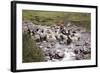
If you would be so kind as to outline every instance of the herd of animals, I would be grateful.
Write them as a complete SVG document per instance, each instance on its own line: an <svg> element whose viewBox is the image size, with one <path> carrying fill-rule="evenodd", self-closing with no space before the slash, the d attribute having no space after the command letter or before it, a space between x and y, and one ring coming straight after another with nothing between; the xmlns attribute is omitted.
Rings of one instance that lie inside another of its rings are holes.
<svg viewBox="0 0 100 73"><path fill-rule="evenodd" d="M87 60L91 58L91 33L86 31L84 28L74 25L70 23L67 24L63 26L58 26L56 25L52 26L48 26L36 25L30 22L23 22L23 27L22 25L23 33L27 33L27 34L31 35L32 40L34 40L35 41L37 46L41 49L42 49L44 56L44 61L47 61L45 62L49 61L53 62L60 61L77 60L82 60L87 59Z"/></svg>

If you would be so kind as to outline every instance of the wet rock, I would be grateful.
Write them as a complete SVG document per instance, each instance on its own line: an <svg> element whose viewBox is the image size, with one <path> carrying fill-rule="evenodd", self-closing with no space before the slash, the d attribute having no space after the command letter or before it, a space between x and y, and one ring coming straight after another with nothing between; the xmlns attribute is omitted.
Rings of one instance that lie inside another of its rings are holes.
<svg viewBox="0 0 100 73"><path fill-rule="evenodd" d="M59 59L64 58L64 54L65 55L63 51L61 50L56 50L54 58L57 59Z"/></svg>
<svg viewBox="0 0 100 73"><path fill-rule="evenodd" d="M72 39L68 37L67 41L67 45L70 45L72 41Z"/></svg>

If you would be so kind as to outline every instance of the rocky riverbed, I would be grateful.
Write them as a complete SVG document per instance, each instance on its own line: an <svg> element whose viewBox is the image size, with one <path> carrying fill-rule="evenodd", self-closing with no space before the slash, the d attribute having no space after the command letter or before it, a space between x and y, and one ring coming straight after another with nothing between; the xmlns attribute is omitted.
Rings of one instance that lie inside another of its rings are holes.
<svg viewBox="0 0 100 73"><path fill-rule="evenodd" d="M36 42L36 44L39 48L43 50L44 57L45 55L44 61L52 62L61 61L76 60L81 60L90 59L91 57L91 33L87 31L86 30L85 28L78 26L70 24L68 24L62 28L61 28L58 26L46 26L36 25L30 22L23 22L23 24L22 28L23 32L30 34L32 39Z"/></svg>

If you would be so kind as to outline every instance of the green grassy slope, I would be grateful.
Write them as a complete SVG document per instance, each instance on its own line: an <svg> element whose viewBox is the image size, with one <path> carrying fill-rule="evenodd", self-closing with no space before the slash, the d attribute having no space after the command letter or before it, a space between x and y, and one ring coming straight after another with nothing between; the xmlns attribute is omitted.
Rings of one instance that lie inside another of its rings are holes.
<svg viewBox="0 0 100 73"><path fill-rule="evenodd" d="M23 33L23 60L21 60L25 63L26 62L39 62L43 61L44 58L43 53L41 49L37 47L35 41L32 40L30 35Z"/></svg>
<svg viewBox="0 0 100 73"><path fill-rule="evenodd" d="M60 12L46 11L41 11L27 10L23 10L22 15L24 21L27 20L28 20L36 24L41 25L50 25L48 26L52 25L57 21L62 20L66 23L71 21L72 22L79 23L76 25L79 25L86 28L88 30L90 30L91 14L89 13L84 13L70 12Z"/></svg>

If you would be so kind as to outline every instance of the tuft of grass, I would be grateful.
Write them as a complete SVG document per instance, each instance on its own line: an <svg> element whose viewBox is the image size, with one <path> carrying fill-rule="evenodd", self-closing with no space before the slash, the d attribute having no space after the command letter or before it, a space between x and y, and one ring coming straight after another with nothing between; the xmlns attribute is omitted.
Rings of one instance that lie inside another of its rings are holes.
<svg viewBox="0 0 100 73"><path fill-rule="evenodd" d="M23 49L22 53L23 51L22 56L23 54L22 61L23 63L34 62L42 62L44 59L43 53L41 49L37 47L35 41L31 39L31 36L25 33L23 33Z"/></svg>

